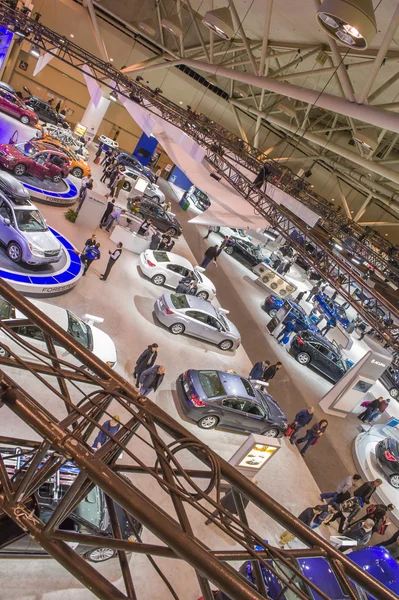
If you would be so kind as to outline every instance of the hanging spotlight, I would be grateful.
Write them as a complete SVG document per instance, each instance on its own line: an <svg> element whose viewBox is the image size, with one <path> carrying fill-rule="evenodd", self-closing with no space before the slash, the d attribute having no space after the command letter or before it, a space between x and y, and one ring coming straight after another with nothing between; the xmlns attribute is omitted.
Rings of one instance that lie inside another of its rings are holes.
<svg viewBox="0 0 399 600"><path fill-rule="evenodd" d="M163 28L164 28L175 36L180 38L183 34L181 26L180 20L177 15L173 15L171 16L162 18L161 20L161 24Z"/></svg>
<svg viewBox="0 0 399 600"><path fill-rule="evenodd" d="M212 10L205 13L202 19L202 23L217 34L220 37L224 39L229 40L234 37L234 29L231 15L230 11L228 7L225 7L213 10Z"/></svg>
<svg viewBox="0 0 399 600"><path fill-rule="evenodd" d="M372 0L324 0L321 5L316 14L316 18L319 24L329 36L339 40L347 46L361 50L365 50L369 45L377 33L377 28Z"/></svg>
<svg viewBox="0 0 399 600"><path fill-rule="evenodd" d="M37 45L32 45L30 50L30 54L36 58L39 58L41 53L40 54L40 50Z"/></svg>
<svg viewBox="0 0 399 600"><path fill-rule="evenodd" d="M154 89L154 92L156 95L163 94L163 92L161 88L158 87Z"/></svg>
<svg viewBox="0 0 399 600"><path fill-rule="evenodd" d="M114 91L116 90L112 90L109 94L109 99L115 102L118 100L118 96L116 92Z"/></svg>

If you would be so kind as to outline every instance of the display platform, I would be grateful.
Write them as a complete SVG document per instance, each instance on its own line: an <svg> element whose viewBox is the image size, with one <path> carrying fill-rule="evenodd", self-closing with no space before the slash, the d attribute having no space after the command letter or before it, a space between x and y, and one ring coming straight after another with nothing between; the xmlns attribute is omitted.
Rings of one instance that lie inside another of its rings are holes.
<svg viewBox="0 0 399 600"><path fill-rule="evenodd" d="M375 503L378 501L386 505L391 503L395 506L395 510L389 514L389 519L394 525L399 526L399 489L395 489L389 482L377 462L375 454L375 448L378 442L388 437L389 431L386 424L382 425L373 425L368 431L364 431L355 438L353 445L353 454L356 466L364 481L369 480L382 479L383 484L377 488L372 497L371 501Z"/></svg>
<svg viewBox="0 0 399 600"><path fill-rule="evenodd" d="M83 271L80 258L72 244L54 229L49 228L63 246L63 255L60 261L56 263L34 267L21 264L16 264L9 259L4 248L0 246L0 277L5 280L18 291L26 295L34 297L48 297L63 294L75 286L81 276Z"/></svg>
<svg viewBox="0 0 399 600"><path fill-rule="evenodd" d="M39 202L47 204L68 207L74 204L78 198L79 192L77 187L70 178L61 181L57 183L53 182L49 179L46 179L42 181L34 177L27 175L23 175L15 178L23 183L24 187L28 190L33 200Z"/></svg>

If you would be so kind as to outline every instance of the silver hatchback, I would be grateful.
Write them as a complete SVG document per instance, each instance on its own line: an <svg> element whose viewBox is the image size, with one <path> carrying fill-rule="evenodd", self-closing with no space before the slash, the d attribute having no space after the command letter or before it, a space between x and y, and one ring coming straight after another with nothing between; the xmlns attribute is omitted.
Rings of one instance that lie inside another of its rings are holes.
<svg viewBox="0 0 399 600"><path fill-rule="evenodd" d="M214 343L221 349L226 351L238 348L241 342L240 334L236 327L226 316L228 312L221 308L214 308L211 303L196 296L172 293L164 293L155 303L154 309L157 318L163 324L175 335L186 333L192 336Z"/></svg>

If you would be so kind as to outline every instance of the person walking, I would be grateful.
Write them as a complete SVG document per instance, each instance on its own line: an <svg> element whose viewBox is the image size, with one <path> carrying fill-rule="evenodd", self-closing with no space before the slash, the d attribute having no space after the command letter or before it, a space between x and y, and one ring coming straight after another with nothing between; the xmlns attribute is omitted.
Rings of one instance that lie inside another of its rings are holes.
<svg viewBox="0 0 399 600"><path fill-rule="evenodd" d="M373 414L376 409L377 411L381 401L383 401L383 397L378 397L372 401L367 404L366 408L363 412L358 415L358 419L364 422L369 422L372 414Z"/></svg>
<svg viewBox="0 0 399 600"><path fill-rule="evenodd" d="M136 380L137 386L140 377L143 372L154 365L158 355L158 346L157 342L150 345L141 353L136 362L134 371L133 375Z"/></svg>
<svg viewBox="0 0 399 600"><path fill-rule="evenodd" d="M310 302L315 295L320 292L318 284L315 284L311 289L306 300L306 301Z"/></svg>
<svg viewBox="0 0 399 600"><path fill-rule="evenodd" d="M393 544L398 543L399 545L399 529L388 539L376 545L378 546L387 547Z"/></svg>
<svg viewBox="0 0 399 600"><path fill-rule="evenodd" d="M108 194L104 197L107 198L107 205L105 210L101 218L100 223L100 229L107 222L108 218L114 210L115 208L115 199L110 200L109 198L110 198Z"/></svg>
<svg viewBox="0 0 399 600"><path fill-rule="evenodd" d="M295 331L296 327L296 319L292 319L292 320L287 322L283 327L283 328L277 336L276 338L280 345L283 345L283 341L286 336L289 336Z"/></svg>
<svg viewBox="0 0 399 600"><path fill-rule="evenodd" d="M295 302L299 305L302 300L306 294L306 291L303 291L299 292L295 299Z"/></svg>
<svg viewBox="0 0 399 600"><path fill-rule="evenodd" d="M366 482L354 491L354 496L361 499L364 504L370 504L370 499L372 495L381 484L383 483L381 479L378 478L374 480Z"/></svg>
<svg viewBox="0 0 399 600"><path fill-rule="evenodd" d="M368 419L369 424L370 424L374 423L372 422L379 419L381 415L387 408L390 402L390 399L384 399L379 402L378 406L371 414Z"/></svg>
<svg viewBox="0 0 399 600"><path fill-rule="evenodd" d="M312 529L316 529L317 528L330 518L333 509L327 505L318 505L306 508L298 517L299 520ZM283 548L290 542L295 539L296 536L289 531L284 531L280 536L279 543L279 547Z"/></svg>
<svg viewBox="0 0 399 600"><path fill-rule="evenodd" d="M270 361L266 360L264 361L260 361L256 363L253 366L249 374L249 379L256 380L262 380L263 374L264 376L264 371L271 365Z"/></svg>
<svg viewBox="0 0 399 600"><path fill-rule="evenodd" d="M333 328L337 326L336 320L333 316L332 318L328 318L326 325L324 326L322 330L320 330L320 334L324 336Z"/></svg>
<svg viewBox="0 0 399 600"><path fill-rule="evenodd" d="M265 381L266 383L270 381L270 380L274 378L278 370L280 370L282 366L282 364L279 360L276 364L268 366L264 371L263 375L261 380Z"/></svg>
<svg viewBox="0 0 399 600"><path fill-rule="evenodd" d="M209 264L212 260L215 265L216 265L216 261L217 259L219 246L217 245L213 245L215 246L208 247L206 251L205 252L204 258L201 263L200 266L205 269Z"/></svg>
<svg viewBox="0 0 399 600"><path fill-rule="evenodd" d="M137 235L145 236L145 235L151 226L152 224L152 220L148 218L147 218L143 220L137 232Z"/></svg>
<svg viewBox="0 0 399 600"><path fill-rule="evenodd" d="M294 431L290 437L290 443L294 444L295 440L302 429L311 422L314 416L314 407L310 406L309 408L300 410L295 416L293 423L291 425L294 429Z"/></svg>
<svg viewBox="0 0 399 600"><path fill-rule="evenodd" d="M94 245L90 245L86 246L81 256L81 261L84 266L83 274L81 275L85 276L88 270L91 265L95 260L99 260L101 257L101 253L99 249L101 244L97 241Z"/></svg>
<svg viewBox="0 0 399 600"><path fill-rule="evenodd" d="M100 223L100 229L105 228L107 232L109 232L112 225L113 225L114 221L119 224L121 216L125 214L127 210L123 209L114 209L113 211L108 217L107 221L102 226Z"/></svg>
<svg viewBox="0 0 399 600"><path fill-rule="evenodd" d="M113 252L109 251L109 259L104 274L100 275L100 280L104 281L107 280L111 270L116 262L120 257L122 253L122 249L123 245L121 241L117 245L117 247Z"/></svg>
<svg viewBox="0 0 399 600"><path fill-rule="evenodd" d="M295 443L297 446L302 443L306 442L305 446L300 450L300 455L304 456L309 447L317 443L325 432L328 425L328 421L323 419L318 423L314 424L311 428L307 430L305 436L296 441Z"/></svg>
<svg viewBox="0 0 399 600"><path fill-rule="evenodd" d="M206 236L203 237L203 239L208 239L208 238L212 232L213 232L214 228L213 226L208 226L208 228Z"/></svg>
<svg viewBox="0 0 399 600"><path fill-rule="evenodd" d="M161 384L164 378L165 371L165 367L162 365L155 365L147 369L142 372L139 378L140 389L139 391L141 396L146 396L152 391L157 391Z"/></svg>
<svg viewBox="0 0 399 600"><path fill-rule="evenodd" d="M334 492L327 492L320 495L321 500L330 500L329 504L333 504L338 495L348 492L356 488L358 483L361 479L361 475L357 474L349 475L342 480L337 486Z"/></svg>
<svg viewBox="0 0 399 600"><path fill-rule="evenodd" d="M92 444L92 448L96 450L102 447L110 438L106 431L111 435L115 435L121 427L120 421L120 417L118 415L114 415L111 419L104 422L101 426L107 431L100 430Z"/></svg>

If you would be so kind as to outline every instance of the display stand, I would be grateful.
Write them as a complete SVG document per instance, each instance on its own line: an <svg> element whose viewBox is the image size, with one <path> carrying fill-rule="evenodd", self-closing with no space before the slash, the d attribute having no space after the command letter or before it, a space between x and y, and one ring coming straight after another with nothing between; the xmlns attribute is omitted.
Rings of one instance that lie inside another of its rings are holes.
<svg viewBox="0 0 399 600"><path fill-rule="evenodd" d="M98 226L104 213L106 206L102 195L91 190L87 194L78 215L77 220L78 223L94 231Z"/></svg>
<svg viewBox="0 0 399 600"><path fill-rule="evenodd" d="M353 344L353 339L349 333L337 322L337 326L333 328L328 332L326 336L330 341L334 341L338 346L348 351L352 348Z"/></svg>
<svg viewBox="0 0 399 600"><path fill-rule="evenodd" d="M281 441L277 438L264 436L255 434L251 434L247 439L229 460L229 464L233 465L236 469L249 478L256 476L259 472L272 458L281 447Z"/></svg>
<svg viewBox="0 0 399 600"><path fill-rule="evenodd" d="M110 237L111 241L116 243L122 242L124 250L127 250L139 254L149 249L151 241L152 234L145 237L140 235L140 236L134 231L132 232L130 228L126 227L116 224L114 228Z"/></svg>

